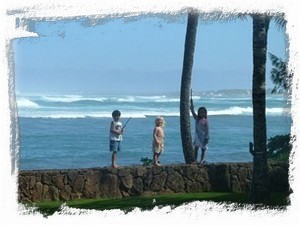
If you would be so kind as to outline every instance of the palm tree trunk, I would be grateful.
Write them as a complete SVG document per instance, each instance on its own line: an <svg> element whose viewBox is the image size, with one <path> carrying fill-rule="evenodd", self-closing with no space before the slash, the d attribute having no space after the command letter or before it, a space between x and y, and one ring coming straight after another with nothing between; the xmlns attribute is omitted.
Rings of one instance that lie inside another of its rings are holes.
<svg viewBox="0 0 300 226"><path fill-rule="evenodd" d="M265 15L252 15L253 21L253 77L252 92L253 114L253 135L254 139L253 162L253 171L250 198L250 203L266 203L269 199L269 192L268 168L266 146L266 112L265 114L266 106L266 87L265 83L266 79L265 77L266 67L267 38L270 18Z"/></svg>
<svg viewBox="0 0 300 226"><path fill-rule="evenodd" d="M195 161L194 149L193 149L191 132L190 119L190 105L189 107L190 99L190 93L192 72L193 64L194 52L195 48L198 19L199 15L195 12L189 12L188 15L187 28L186 32L185 45L183 67L181 83L180 104L180 119L181 135L182 145L185 161L187 163L191 163Z"/></svg>

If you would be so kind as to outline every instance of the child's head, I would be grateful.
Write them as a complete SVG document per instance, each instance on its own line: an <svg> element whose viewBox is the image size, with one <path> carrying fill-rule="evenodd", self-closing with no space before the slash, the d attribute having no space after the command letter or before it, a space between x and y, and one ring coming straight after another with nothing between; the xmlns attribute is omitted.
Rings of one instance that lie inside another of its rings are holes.
<svg viewBox="0 0 300 226"><path fill-rule="evenodd" d="M156 118L155 121L155 125L158 126L162 126L163 127L165 123L164 118L160 116Z"/></svg>
<svg viewBox="0 0 300 226"><path fill-rule="evenodd" d="M204 107L200 107L198 110L198 117L203 118L207 118L207 109Z"/></svg>
<svg viewBox="0 0 300 226"><path fill-rule="evenodd" d="M112 112L112 116L115 121L118 121L120 119L121 113L119 110L115 110Z"/></svg>

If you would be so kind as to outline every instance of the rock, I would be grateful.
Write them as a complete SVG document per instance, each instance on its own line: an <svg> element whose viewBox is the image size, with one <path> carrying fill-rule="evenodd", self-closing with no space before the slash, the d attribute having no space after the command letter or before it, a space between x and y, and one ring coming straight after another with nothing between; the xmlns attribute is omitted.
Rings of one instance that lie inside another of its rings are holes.
<svg viewBox="0 0 300 226"><path fill-rule="evenodd" d="M42 198L44 200L50 201L51 199L49 191L49 186L48 185L44 185L43 187L43 191Z"/></svg>
<svg viewBox="0 0 300 226"><path fill-rule="evenodd" d="M73 189L73 192L78 193L76 192L82 193L84 186L84 176L82 175L78 175L76 178Z"/></svg>
<svg viewBox="0 0 300 226"><path fill-rule="evenodd" d="M127 192L132 188L133 184L133 179L131 175L129 173L129 175L121 177L120 178L121 182L121 186L122 190L125 190Z"/></svg>
<svg viewBox="0 0 300 226"><path fill-rule="evenodd" d="M175 193L182 192L183 192L185 187L184 186L184 181L181 175L177 172L172 172L174 173L169 173L167 178L166 187L171 190L175 192Z"/></svg>
<svg viewBox="0 0 300 226"><path fill-rule="evenodd" d="M203 185L200 183L194 182L190 182L190 181L186 183L186 192L191 193L203 192L204 190Z"/></svg>
<svg viewBox="0 0 300 226"><path fill-rule="evenodd" d="M68 185L65 185L64 189L61 191L61 198L62 200L66 201L70 200L72 188Z"/></svg>
<svg viewBox="0 0 300 226"><path fill-rule="evenodd" d="M51 183L51 179L50 175L49 175L46 173L45 172L42 176L42 183L48 185L52 184Z"/></svg>
<svg viewBox="0 0 300 226"><path fill-rule="evenodd" d="M146 174L144 174L143 178L142 176L144 183L144 190L146 191L150 190L150 186L152 181L153 175L151 170L152 169L148 170Z"/></svg>
<svg viewBox="0 0 300 226"><path fill-rule="evenodd" d="M228 168L226 164L215 164L217 165L212 165L208 167L209 183L210 181L212 191L223 192L229 192L231 191L230 182L230 175L228 171Z"/></svg>
<svg viewBox="0 0 300 226"><path fill-rule="evenodd" d="M119 188L119 181L117 176L113 174L102 175L100 182L100 191L101 197L113 197L118 198L122 197L122 195Z"/></svg>
<svg viewBox="0 0 300 226"><path fill-rule="evenodd" d="M51 199L51 200L55 201L59 201L59 190L54 186L49 186L49 192Z"/></svg>
<svg viewBox="0 0 300 226"><path fill-rule="evenodd" d="M134 180L133 185L131 190L130 188L129 194L132 195L142 195L143 193L143 180L140 178L136 178L138 179Z"/></svg>
<svg viewBox="0 0 300 226"><path fill-rule="evenodd" d="M91 172L87 172L86 176L86 180L85 187L83 191L85 197L90 198L99 197L100 195L100 191L99 187L100 185L100 181L101 175L99 171L89 171Z"/></svg>
<svg viewBox="0 0 300 226"><path fill-rule="evenodd" d="M140 177L146 174L147 172L147 171L146 167L138 167L136 170L137 177Z"/></svg>
<svg viewBox="0 0 300 226"><path fill-rule="evenodd" d="M231 191L234 192L239 192L243 191L241 189L240 181L239 183L238 177L237 175L233 175L231 178Z"/></svg>
<svg viewBox="0 0 300 226"><path fill-rule="evenodd" d="M155 191L153 192L162 191L164 188L167 177L167 173L165 172L160 173L162 174L154 175L150 186L150 190Z"/></svg>
<svg viewBox="0 0 300 226"><path fill-rule="evenodd" d="M78 174L78 171L76 170L71 170L67 173L67 177L69 181L70 186L73 187Z"/></svg>
<svg viewBox="0 0 300 226"><path fill-rule="evenodd" d="M131 174L130 169L120 169L117 174L118 174L119 178L120 178L121 186L121 190L123 190L127 192L132 188L133 184L133 178Z"/></svg>
<svg viewBox="0 0 300 226"><path fill-rule="evenodd" d="M55 175L57 176L53 176L52 179L53 183L59 190L63 190L64 188L64 176L62 175Z"/></svg>
<svg viewBox="0 0 300 226"><path fill-rule="evenodd" d="M32 192L31 196L33 201L38 201L42 199L43 190L43 186L41 182L37 182L32 191Z"/></svg>

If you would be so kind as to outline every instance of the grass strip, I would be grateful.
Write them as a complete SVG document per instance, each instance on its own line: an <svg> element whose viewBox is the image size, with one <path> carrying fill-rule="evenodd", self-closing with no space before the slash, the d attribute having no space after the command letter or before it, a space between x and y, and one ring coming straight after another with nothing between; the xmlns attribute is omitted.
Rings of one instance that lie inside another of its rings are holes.
<svg viewBox="0 0 300 226"><path fill-rule="evenodd" d="M142 210L151 210L156 206L160 207L167 206L174 208L183 204L195 201L210 201L218 203L236 204L241 206L249 204L248 194L244 193L229 193L207 192L201 193L184 193L168 194L153 196L143 196L109 199L100 198L90 199L81 199L64 202L62 201L44 201L25 205L34 207L46 217L60 210L62 205L64 204L69 207L81 209L108 210L119 209L128 212L135 208L139 208ZM278 208L283 209L290 204L288 194L284 193L271 193L270 202L265 206L256 206L256 208Z"/></svg>

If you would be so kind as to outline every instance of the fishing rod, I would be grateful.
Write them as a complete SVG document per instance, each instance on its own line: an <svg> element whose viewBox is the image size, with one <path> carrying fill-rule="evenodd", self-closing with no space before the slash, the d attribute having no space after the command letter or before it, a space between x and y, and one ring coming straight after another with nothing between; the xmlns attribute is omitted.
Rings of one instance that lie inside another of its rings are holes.
<svg viewBox="0 0 300 226"><path fill-rule="evenodd" d="M123 127L122 129L124 129L129 121L133 118L131 116L126 122Z"/></svg>

